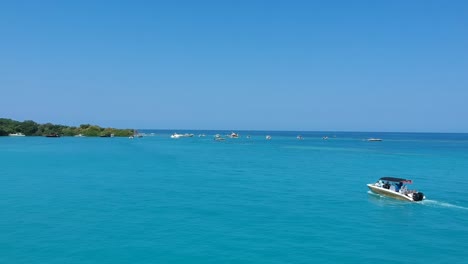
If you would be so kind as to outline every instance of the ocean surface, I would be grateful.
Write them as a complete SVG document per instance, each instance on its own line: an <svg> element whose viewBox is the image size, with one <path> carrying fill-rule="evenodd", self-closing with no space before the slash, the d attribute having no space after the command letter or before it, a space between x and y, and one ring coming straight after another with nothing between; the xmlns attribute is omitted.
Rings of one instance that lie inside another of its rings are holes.
<svg viewBox="0 0 468 264"><path fill-rule="evenodd" d="M238 131L241 137L220 142L212 140L215 133L227 134L231 131L177 131L195 133L193 138L170 139L169 134L176 131L142 131L156 135L139 138L90 138L0 137L0 263L113 263L402 263L468 263L468 134L281 132ZM427 200L420 203L403 202L371 194L366 185L383 176L392 176L412 179L414 188L425 193ZM369 142L362 140L371 137L383 138L383 142ZM267 133L273 137L270 141L264 140ZM296 140L299 133L305 140ZM197 137L204 132L207 137Z"/></svg>

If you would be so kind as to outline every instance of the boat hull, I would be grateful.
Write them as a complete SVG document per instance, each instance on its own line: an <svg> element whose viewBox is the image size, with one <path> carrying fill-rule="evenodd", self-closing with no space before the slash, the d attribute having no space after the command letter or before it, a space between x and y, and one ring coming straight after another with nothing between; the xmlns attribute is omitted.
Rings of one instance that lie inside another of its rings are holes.
<svg viewBox="0 0 468 264"><path fill-rule="evenodd" d="M24 137L25 135L21 133L16 133L12 134L9 134L10 137Z"/></svg>
<svg viewBox="0 0 468 264"><path fill-rule="evenodd" d="M387 189L376 186L373 184L367 184L368 187L372 192L389 197L401 200L414 202L413 198L407 195L400 193Z"/></svg>

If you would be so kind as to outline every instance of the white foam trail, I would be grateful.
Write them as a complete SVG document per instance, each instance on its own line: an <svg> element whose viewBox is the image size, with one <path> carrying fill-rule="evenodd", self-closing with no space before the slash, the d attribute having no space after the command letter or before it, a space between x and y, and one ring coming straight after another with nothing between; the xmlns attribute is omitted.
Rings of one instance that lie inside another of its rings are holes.
<svg viewBox="0 0 468 264"><path fill-rule="evenodd" d="M427 206L440 207L453 208L465 210L468 210L468 208L466 207L456 205L448 203L432 200L428 200L426 199L422 201L421 200L420 204L427 205Z"/></svg>
<svg viewBox="0 0 468 264"><path fill-rule="evenodd" d="M373 192L369 190L368 189L367 193L376 197L386 198L390 198L389 197L379 194Z"/></svg>
<svg viewBox="0 0 468 264"><path fill-rule="evenodd" d="M444 202L440 202L440 201L424 199L423 201L417 202L417 204L421 204L426 206L437 207L451 208L464 210L468 210L468 208L466 207L456 205ZM375 196L384 198L388 198L388 197L378 194L371 192L373 191L368 190L368 194L370 194Z"/></svg>

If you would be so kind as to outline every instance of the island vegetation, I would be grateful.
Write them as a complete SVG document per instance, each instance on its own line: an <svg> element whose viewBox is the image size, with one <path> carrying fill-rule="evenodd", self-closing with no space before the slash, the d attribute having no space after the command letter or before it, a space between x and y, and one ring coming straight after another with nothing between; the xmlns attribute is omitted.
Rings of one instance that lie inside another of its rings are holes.
<svg viewBox="0 0 468 264"><path fill-rule="evenodd" d="M112 135L118 137L127 137L132 135L136 132L132 129L103 128L96 125L84 124L77 127L73 126L58 125L50 123L40 124L30 120L26 120L22 122L5 118L0 118L0 136L7 136L10 134L21 133L27 136L45 136L49 135L72 136L80 135L90 137L107 137Z"/></svg>

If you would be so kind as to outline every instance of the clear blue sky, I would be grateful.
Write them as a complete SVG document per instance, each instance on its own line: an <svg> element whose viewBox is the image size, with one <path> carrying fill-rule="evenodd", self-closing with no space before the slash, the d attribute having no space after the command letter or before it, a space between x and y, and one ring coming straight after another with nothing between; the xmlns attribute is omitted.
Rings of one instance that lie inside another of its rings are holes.
<svg viewBox="0 0 468 264"><path fill-rule="evenodd" d="M27 119L72 125L91 123L107 126L141 128L242 129L275 130L409 131L468 132L468 1L392 1L199 1L0 1L0 116L21 120Z"/></svg>

